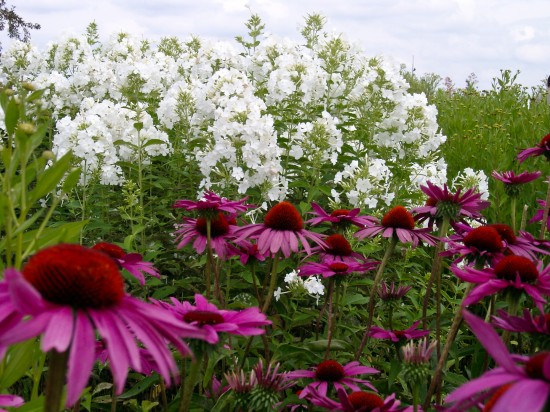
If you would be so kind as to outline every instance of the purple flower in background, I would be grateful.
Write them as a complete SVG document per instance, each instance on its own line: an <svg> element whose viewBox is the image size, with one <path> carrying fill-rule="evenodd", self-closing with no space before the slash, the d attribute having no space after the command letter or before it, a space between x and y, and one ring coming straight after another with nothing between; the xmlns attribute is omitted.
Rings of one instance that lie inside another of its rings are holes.
<svg viewBox="0 0 550 412"><path fill-rule="evenodd" d="M523 316L512 316L502 310L498 310L498 316L492 316L492 324L501 329L502 329L514 332L523 332L550 335L550 314L542 314L534 317L528 309L524 309Z"/></svg>
<svg viewBox="0 0 550 412"><path fill-rule="evenodd" d="M534 147L528 148L523 150L517 155L517 159L521 162L525 161L528 157L534 157L544 155L548 161L550 158L550 134L545 135L541 141Z"/></svg>
<svg viewBox="0 0 550 412"><path fill-rule="evenodd" d="M361 209L357 208L351 210L343 209L339 209L335 210L329 214L315 202L312 202L312 206L313 212L308 212L317 216L305 222L308 224L317 225L321 223L328 222L336 226L345 226L352 224L359 227L363 227L367 224L375 220L372 216L363 216L359 215Z"/></svg>
<svg viewBox="0 0 550 412"><path fill-rule="evenodd" d="M262 328L273 323L256 307L252 307L239 311L218 309L214 304L208 302L206 298L200 294L195 294L195 305L185 301L181 302L175 298L171 298L172 304L160 301L154 301L155 304L167 310L177 319L181 319L188 324L201 330L205 333L205 340L212 344L219 343L219 338L218 333L226 333L243 336L252 336L264 334L266 330Z"/></svg>
<svg viewBox="0 0 550 412"><path fill-rule="evenodd" d="M365 263L369 261L364 255L354 252L348 240L341 234L333 234L324 239L327 247L322 247L320 246L312 248L312 251L319 254L321 262L333 262L356 263L362 262Z"/></svg>
<svg viewBox="0 0 550 412"><path fill-rule="evenodd" d="M403 330L386 330L381 328L377 326L372 326L369 332L369 336L373 338L378 339L390 340L397 343L401 341L420 338L429 335L430 331L428 330L417 330L420 321L415 321L412 326L407 329Z"/></svg>
<svg viewBox="0 0 550 412"><path fill-rule="evenodd" d="M383 237L390 238L396 237L400 241L404 243L411 243L415 248L421 241L433 246L437 243L437 238L429 233L432 230L428 228L420 229L415 229L415 223L413 217L410 212L406 210L403 206L396 206L385 215L380 222L376 221L370 223L363 229L356 232L354 236L360 239L367 237L373 237L379 234Z"/></svg>
<svg viewBox="0 0 550 412"><path fill-rule="evenodd" d="M504 248L504 244L500 235L496 228L486 225L473 228L459 223L455 225L456 233L447 239L448 246L446 251L442 252L442 256L450 256L459 255L455 262L457 263L465 259L470 263L481 263L490 262L503 256Z"/></svg>
<svg viewBox="0 0 550 412"><path fill-rule="evenodd" d="M312 389L307 399L316 406L324 408L330 411L353 412L359 411L378 412L396 412L412 411L412 408L404 408L400 407L400 402L395 397L395 393L384 399L375 393L364 391L355 391L349 394L342 389L337 390L339 401L336 401L326 396L319 393L314 389Z"/></svg>
<svg viewBox="0 0 550 412"><path fill-rule="evenodd" d="M533 172L523 172L517 175L512 171L508 171L500 173L493 171L491 175L496 179L502 182L506 185L519 185L523 184L528 183L537 179L543 174L539 171Z"/></svg>
<svg viewBox="0 0 550 412"><path fill-rule="evenodd" d="M461 386L448 395L445 401L451 405L445 410L450 411L462 411L467 410L466 405L471 405L474 398L478 401L491 397L499 389L506 385L510 386L502 390L497 398L492 398L493 411L519 411L542 412L550 394L550 352L540 352L530 357L526 357L510 354L506 346L491 326L467 311L463 310L464 319L485 349L496 362L497 367L486 372L478 378L472 380Z"/></svg>
<svg viewBox="0 0 550 412"><path fill-rule="evenodd" d="M381 300L385 301L389 301L396 300L403 298L412 288L412 286L398 286L397 288L393 281L389 287L384 281L382 283L378 291L378 294Z"/></svg>
<svg viewBox="0 0 550 412"><path fill-rule="evenodd" d="M205 339L205 333L200 329L172 317L163 309L141 301L125 293L123 278L115 261L104 253L75 244L60 244L39 251L31 257L21 272L14 269L7 269L0 287L3 298L0 309L0 347L20 342L42 335L41 348L44 353L53 350L59 353L68 352L67 390L66 405L71 406L77 401L89 378L96 359L96 332L105 340L116 392L120 394L123 390L129 368L141 370L139 350L142 344L147 348L157 365L159 374L168 382L179 373L168 342L184 355L191 355L190 350L181 338ZM18 321L14 326L13 320Z"/></svg>
<svg viewBox="0 0 550 412"><path fill-rule="evenodd" d="M220 212L224 212L228 214L235 214L244 212L248 209L255 206L244 203L248 197L246 197L236 201L232 201L221 197L212 191L206 191L200 200L196 201L188 200L179 200L174 203L173 208L182 208L188 211L198 211L200 216L209 216L211 215L216 216Z"/></svg>
<svg viewBox="0 0 550 412"><path fill-rule="evenodd" d="M546 201L538 199L537 200L537 204L538 202L541 208L537 210L533 217L529 220L529 223L533 223L538 222L543 220L544 214L544 210L546 206ZM550 214L548 219L546 223L547 227L547 230L550 231Z"/></svg>
<svg viewBox="0 0 550 412"><path fill-rule="evenodd" d="M335 261L326 261L321 263L313 262L309 262L300 267L298 271L300 276L321 275L325 278L336 276L348 275L354 273L363 273L373 269L379 264L379 262L373 261L365 263L349 262L347 263Z"/></svg>
<svg viewBox="0 0 550 412"><path fill-rule="evenodd" d="M361 391L359 385L366 386L375 391L375 387L367 381L354 376L365 374L375 374L380 372L376 369L361 365L356 361L343 365L334 360L325 360L316 366L314 370L299 370L288 372L287 377L290 379L298 379L305 378L314 379L314 381L308 384L301 392L299 396L301 398L306 397L311 389L315 389L321 396L326 396L329 385L342 390L346 386L355 391Z"/></svg>
<svg viewBox="0 0 550 412"><path fill-rule="evenodd" d="M0 394L0 407L18 407L23 405L24 403L24 399L18 396L14 395L4 394ZM0 408L0 412L7 412L7 410L3 409Z"/></svg>

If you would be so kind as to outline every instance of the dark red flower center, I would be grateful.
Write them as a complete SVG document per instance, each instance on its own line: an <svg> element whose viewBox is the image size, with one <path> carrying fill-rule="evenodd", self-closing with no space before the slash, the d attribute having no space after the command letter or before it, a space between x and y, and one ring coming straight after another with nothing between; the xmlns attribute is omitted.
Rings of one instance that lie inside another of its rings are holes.
<svg viewBox="0 0 550 412"><path fill-rule="evenodd" d="M405 207L401 206L396 206L387 213L383 218L381 222L382 226L386 227L399 228L411 230L414 229L414 219L411 213L407 211Z"/></svg>
<svg viewBox="0 0 550 412"><path fill-rule="evenodd" d="M333 255L340 256L348 256L352 254L352 249L350 244L344 236L340 234L334 234L325 239L325 241L329 247L327 250L327 252Z"/></svg>
<svg viewBox="0 0 550 412"><path fill-rule="evenodd" d="M511 227L505 224L491 224L487 226L494 228L497 232L498 232L502 239L503 240L507 242L509 244L515 244L516 240L516 237Z"/></svg>
<svg viewBox="0 0 550 412"><path fill-rule="evenodd" d="M33 255L24 267L22 272L24 277L46 300L59 305L67 305L77 308L105 308L113 306L120 302L124 296L124 280L114 260L102 252L74 244L60 244L42 250Z"/></svg>
<svg viewBox="0 0 550 412"><path fill-rule="evenodd" d="M545 149L550 147L550 134L548 134L544 137L543 137L539 144L540 147Z"/></svg>
<svg viewBox="0 0 550 412"><path fill-rule="evenodd" d="M332 360L327 360L320 363L317 367L315 373L315 378L318 380L332 382L336 382L342 379L345 375L344 369L342 365L336 361Z"/></svg>
<svg viewBox="0 0 550 412"><path fill-rule="evenodd" d="M397 338L401 339L405 339L407 338L405 334L407 332L400 330L393 330L393 332L396 336Z"/></svg>
<svg viewBox="0 0 550 412"><path fill-rule="evenodd" d="M377 395L373 393L362 391L354 392L348 395L348 399L356 411L360 409L369 412L377 408L381 408L384 404L383 399Z"/></svg>
<svg viewBox="0 0 550 412"><path fill-rule="evenodd" d="M224 317L220 314L215 312L200 310L194 310L188 312L183 315L183 320L188 323L196 322L200 325L214 325L219 324L224 322Z"/></svg>
<svg viewBox="0 0 550 412"><path fill-rule="evenodd" d="M494 269L494 272L497 277L501 279L511 280L515 280L518 274L522 282L529 282L534 281L539 277L539 273L534 263L529 259L522 256L511 255L505 257L498 262Z"/></svg>
<svg viewBox="0 0 550 412"><path fill-rule="evenodd" d="M223 213L219 212L217 218L213 218L210 220L211 230L211 238L213 238L227 234L229 230L229 223L226 217ZM207 237L207 219L203 217L197 219L195 227L198 232Z"/></svg>
<svg viewBox="0 0 550 412"><path fill-rule="evenodd" d="M270 209L265 216L264 223L267 227L275 230L300 231L303 227L303 221L297 209L289 202L284 201L279 203Z"/></svg>
<svg viewBox="0 0 550 412"><path fill-rule="evenodd" d="M491 412L496 403L500 398L512 385L510 382L510 384L506 384L500 387L488 400L485 404L483 409L482 412Z"/></svg>
<svg viewBox="0 0 550 412"><path fill-rule="evenodd" d="M329 266L330 269L335 272L338 273L346 272L348 270L349 266L346 264L342 262L332 262Z"/></svg>
<svg viewBox="0 0 550 412"><path fill-rule="evenodd" d="M348 216L350 211L345 209L336 209L338 210L334 210L330 215L332 217Z"/></svg>
<svg viewBox="0 0 550 412"><path fill-rule="evenodd" d="M438 200L434 198L430 197L428 197L428 198L425 205L431 207L436 207L438 202Z"/></svg>
<svg viewBox="0 0 550 412"><path fill-rule="evenodd" d="M92 249L100 251L108 255L113 258L118 259L122 258L126 254L124 250L120 247L117 245L105 242L100 242L93 246Z"/></svg>
<svg viewBox="0 0 550 412"><path fill-rule="evenodd" d="M545 325L548 331L549 330L550 332L550 313L542 315L540 315L536 316L535 319L534 319L537 324L540 322L542 317L544 320Z"/></svg>
<svg viewBox="0 0 550 412"><path fill-rule="evenodd" d="M466 246L475 248L480 251L484 251L492 253L496 253L502 250L502 240L499 234L496 229L488 226L481 226L470 231L464 238L463 242Z"/></svg>
<svg viewBox="0 0 550 412"><path fill-rule="evenodd" d="M529 359L526 363L524 367L526 372L528 376L534 379L538 379L543 380L550 382L550 377L545 377L543 367L545 362L550 355L550 352L542 352L536 354Z"/></svg>

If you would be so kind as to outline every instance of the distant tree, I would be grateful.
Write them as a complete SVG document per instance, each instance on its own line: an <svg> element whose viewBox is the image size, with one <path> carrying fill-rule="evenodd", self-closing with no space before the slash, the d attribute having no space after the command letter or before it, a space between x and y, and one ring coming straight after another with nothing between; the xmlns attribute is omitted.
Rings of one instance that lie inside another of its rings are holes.
<svg viewBox="0 0 550 412"><path fill-rule="evenodd" d="M37 30L42 27L38 24L25 22L19 15L15 13L15 7L6 5L5 0L0 0L0 31L3 31L7 27L9 37L18 39L18 40L26 42L30 40L30 36L29 29L33 29ZM2 51L2 46L0 41L0 55Z"/></svg>

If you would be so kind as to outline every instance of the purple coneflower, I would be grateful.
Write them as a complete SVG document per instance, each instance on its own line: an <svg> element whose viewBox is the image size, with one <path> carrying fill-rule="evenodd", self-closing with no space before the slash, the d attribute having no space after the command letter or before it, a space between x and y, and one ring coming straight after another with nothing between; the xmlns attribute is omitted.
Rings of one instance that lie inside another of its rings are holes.
<svg viewBox="0 0 550 412"><path fill-rule="evenodd" d="M544 210L546 206L546 201L538 199L537 198L537 202L540 206L540 207L529 221L529 223L533 223L538 222L543 220L544 216ZM550 231L550 216L547 220L546 225L547 230Z"/></svg>
<svg viewBox="0 0 550 412"><path fill-rule="evenodd" d="M379 263L375 261L364 263L350 262L346 263L337 261L325 261L320 263L314 262L308 262L299 268L299 276L322 275L323 278L327 278L335 276L342 276L354 273L364 273L375 268Z"/></svg>
<svg viewBox="0 0 550 412"><path fill-rule="evenodd" d="M322 239L323 235L303 229L303 221L297 209L289 202L283 201L271 208L267 213L264 219L264 223L248 225L240 228L236 231L237 243L245 239L256 238L259 251L263 256L269 253L273 255L280 251L283 253L284 257L288 258L292 252L298 252L300 242L308 255L313 252L307 240L309 240L325 248L326 244Z"/></svg>
<svg viewBox="0 0 550 412"><path fill-rule="evenodd" d="M265 261L266 257L262 254L259 251L257 244L253 243L246 240L241 240L237 246L236 252L240 257L240 261L244 266L250 261Z"/></svg>
<svg viewBox="0 0 550 412"><path fill-rule="evenodd" d="M126 253L120 246L105 242L100 242L93 246L92 249L105 253L115 260L120 266L122 268L126 270L139 281L140 285L144 286L145 282L144 272L145 273L160 279L160 273L156 270L151 262L143 261L142 255L135 253Z"/></svg>
<svg viewBox="0 0 550 412"><path fill-rule="evenodd" d="M290 379L296 379L305 378L314 379L314 381L308 384L301 392L299 396L301 398L306 397L311 389L315 389L321 396L326 396L330 384L336 389L342 389L346 386L355 391L361 391L359 385L364 385L375 391L375 387L370 382L353 376L365 374L375 374L380 372L376 369L361 365L356 361L343 365L334 360L325 360L316 366L314 370L299 370L288 372L287 377Z"/></svg>
<svg viewBox="0 0 550 412"><path fill-rule="evenodd" d="M21 272L14 269L7 269L0 291L8 291L0 306L1 325L0 347L23 341L43 334L40 348L58 361L67 353L67 388L66 405L71 406L76 402L87 383L96 357L96 331L104 340L107 347L116 393L120 394L124 388L129 367L140 371L139 341L150 351L158 367L159 374L168 382L179 371L167 342L171 343L184 355L191 355L190 350L181 338L193 338L204 339L205 333L198 328L168 316L165 310L143 302L125 293L123 278L116 263L104 253L74 244L61 244L41 250L31 257ZM4 326L4 321L19 317L19 322L7 330Z"/></svg>
<svg viewBox="0 0 550 412"><path fill-rule="evenodd" d="M201 217L216 216L220 212L224 212L228 214L234 214L241 213L255 206L244 203L248 197L246 197L236 201L232 201L221 197L212 191L207 191L199 201L185 200L179 200L174 203L173 208L182 208L188 211L198 211Z"/></svg>
<svg viewBox="0 0 550 412"><path fill-rule="evenodd" d="M540 334L545 335L550 335L550 313L539 315L534 317L528 309L523 309L523 316L512 316L502 310L498 310L498 316L492 316L492 324L499 328L513 332L523 332Z"/></svg>
<svg viewBox="0 0 550 412"><path fill-rule="evenodd" d="M213 251L223 260L236 253L236 248L229 241L234 239L234 234L238 227L234 224L235 220L220 211L217 216L210 219L210 240ZM197 253L202 254L206 250L208 238L207 235L207 218L201 217L197 219L189 218L184 218L184 223L177 226L176 234L177 248L180 249L193 240L193 247Z"/></svg>
<svg viewBox="0 0 550 412"><path fill-rule="evenodd" d="M239 311L218 309L214 304L208 302L206 298L200 294L195 294L195 306L186 301L180 302L175 298L171 298L172 304L160 301L154 301L155 304L171 312L174 317L182 320L188 324L200 329L205 333L205 340L210 343L214 344L219 342L219 338L218 333L227 333L235 335L246 336L260 335L265 333L263 327L272 324L257 307L252 307Z"/></svg>
<svg viewBox="0 0 550 412"><path fill-rule="evenodd" d="M400 407L400 402L395 397L395 393L384 399L375 393L364 391L356 391L348 394L342 389L338 389L337 392L339 402L320 394L316 391L312 389L308 399L316 406L324 408L330 411L355 412L397 412L412 411L412 409Z"/></svg>
<svg viewBox="0 0 550 412"><path fill-rule="evenodd" d="M463 305L467 306L477 303L486 296L489 296L509 288L524 292L530 295L541 312L547 300L542 295L550 295L550 265L543 269L542 267L543 263L539 261L538 266L529 259L522 256L509 255L504 257L492 268L487 268L480 270L468 266L462 269L455 265L451 266L452 272L461 279L467 282L477 284L477 286L463 299Z"/></svg>
<svg viewBox="0 0 550 412"><path fill-rule="evenodd" d="M313 212L310 213L317 216L305 222L308 224L315 225L325 222L329 222L336 226L347 226L351 224L360 227L362 227L376 219L370 216L363 216L359 215L361 209L357 208L351 210L343 209L339 209L335 210L329 214L316 203L312 202L312 206Z"/></svg>
<svg viewBox="0 0 550 412"><path fill-rule="evenodd" d="M387 282L383 282L378 290L378 295L382 301L393 301L398 300L404 297L412 288L412 286L396 286L393 281L389 287L386 283Z"/></svg>
<svg viewBox="0 0 550 412"><path fill-rule="evenodd" d="M372 326L368 335L373 338L378 339L390 340L395 343L400 342L407 340L420 338L429 335L430 331L428 330L417 330L420 321L416 321L408 329L402 330L386 330L381 328L377 326Z"/></svg>
<svg viewBox="0 0 550 412"><path fill-rule="evenodd" d="M487 262L491 262L496 258L502 258L504 250L504 244L498 230L494 227L485 225L474 228L461 224L455 225L456 233L447 239L448 249L440 254L444 256L450 256L459 255L455 262L457 263L465 259L471 264L483 265Z"/></svg>
<svg viewBox="0 0 550 412"><path fill-rule="evenodd" d="M373 237L379 234L383 237L390 238L395 238L404 243L411 243L415 248L421 241L433 246L437 243L437 238L429 233L432 230L428 228L419 229L415 229L415 223L412 214L402 206L396 206L385 215L379 223L376 222L370 223L365 228L358 231L353 235L362 240L366 237Z"/></svg>
<svg viewBox="0 0 550 412"><path fill-rule="evenodd" d="M432 227L435 222L445 217L449 218L451 222L458 221L468 218L478 220L482 218L480 211L488 207L491 203L481 199L481 194L472 189L468 189L463 194L459 188L454 194L450 193L446 184L441 188L428 181L426 186L421 186L421 190L429 197L425 206L414 208L412 212L418 222L428 221L428 226Z"/></svg>
<svg viewBox="0 0 550 412"><path fill-rule="evenodd" d="M497 333L493 330L491 326L467 311L463 310L464 319L485 349L496 362L497 367L484 373L483 375L464 384L447 396L446 402L454 404L445 410L449 411L460 411L467 410L467 405L471 405L473 399L479 401L490 397L495 394L495 390L509 384L510 386L502 391L499 397L492 399L494 411L509 410L539 412L543 411L550 394L550 352L542 352L529 357L511 355Z"/></svg>
<svg viewBox="0 0 550 412"><path fill-rule="evenodd" d="M18 407L24 404L24 399L20 397L15 395L5 394L1 394L0 397L0 407ZM7 412L7 410L3 409L0 408L0 412Z"/></svg>
<svg viewBox="0 0 550 412"><path fill-rule="evenodd" d="M500 173L493 171L492 176L496 179L504 183L505 193L510 196L517 196L519 193L519 187L524 184L528 183L537 179L543 174L539 171L533 172L523 172L517 175L512 171L508 171Z"/></svg>
<svg viewBox="0 0 550 412"><path fill-rule="evenodd" d="M312 248L312 251L320 253L320 258L322 262L334 262L332 261L348 263L367 262L367 258L361 254L353 251L349 242L342 234L333 234L324 239L327 246L325 247L318 247Z"/></svg>
<svg viewBox="0 0 550 412"><path fill-rule="evenodd" d="M425 337L415 344L413 341L410 341L405 345L401 347L404 362L408 364L417 365L429 364L433 350L435 349L437 342L433 341L428 344L428 339Z"/></svg>
<svg viewBox="0 0 550 412"><path fill-rule="evenodd" d="M541 141L534 147L528 148L523 150L517 155L517 159L521 162L525 161L528 157L534 157L544 155L548 161L550 158L550 134L545 135Z"/></svg>

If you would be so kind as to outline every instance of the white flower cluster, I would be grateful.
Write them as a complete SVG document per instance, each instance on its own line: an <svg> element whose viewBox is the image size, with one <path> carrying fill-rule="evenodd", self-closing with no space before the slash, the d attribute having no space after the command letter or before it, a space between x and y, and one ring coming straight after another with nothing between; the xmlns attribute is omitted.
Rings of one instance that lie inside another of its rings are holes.
<svg viewBox="0 0 550 412"><path fill-rule="evenodd" d="M306 294L315 299L317 305L320 298L324 295L325 291L324 285L322 284L321 279L317 276L308 276L305 280L299 276L297 271L295 270L285 275L286 291L283 291L279 286L274 293L275 298L278 302L282 294L290 293L298 296Z"/></svg>
<svg viewBox="0 0 550 412"><path fill-rule="evenodd" d="M397 65L387 59L366 57L359 47L346 41L343 36L321 32L316 43L307 48L300 42L267 36L244 53L228 43L204 41L193 37L183 40L167 38L155 43L123 33L115 34L102 44L93 36L70 37L49 45L42 53L26 43L16 43L4 53L0 67L0 80L4 82L29 81L46 90L45 100L56 121L54 140L57 155L72 149L84 162L83 183L96 173L103 184L119 184L125 179L120 162L132 161L144 147L147 156L167 156L177 152L201 174L195 183L197 191L209 188L225 193L249 193L252 188L266 201L280 200L293 194L292 190L307 190L300 181L313 185L332 185L333 200L357 206L380 207L396 198L405 203L420 192L418 185L425 177L444 179L446 168L437 151L446 138L438 132L435 107L428 105L424 95L411 95ZM145 140L137 143L135 123L144 123L139 138Z"/></svg>
<svg viewBox="0 0 550 412"><path fill-rule="evenodd" d="M463 190L470 189L474 189L481 194L481 199L485 200L489 200L489 191L488 178L485 173L481 170L479 171L475 171L471 168L466 168L454 178L451 183L451 187L454 191L461 187Z"/></svg>

